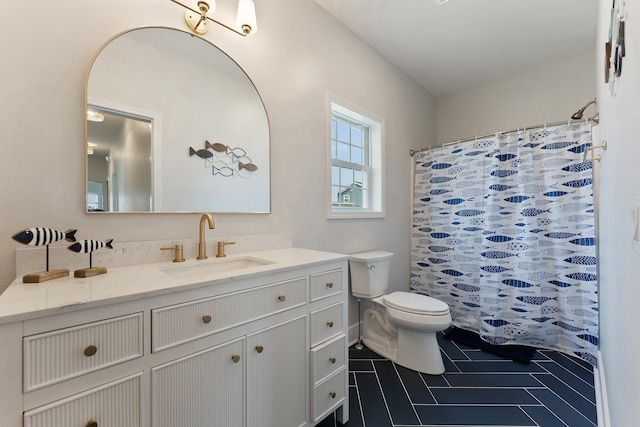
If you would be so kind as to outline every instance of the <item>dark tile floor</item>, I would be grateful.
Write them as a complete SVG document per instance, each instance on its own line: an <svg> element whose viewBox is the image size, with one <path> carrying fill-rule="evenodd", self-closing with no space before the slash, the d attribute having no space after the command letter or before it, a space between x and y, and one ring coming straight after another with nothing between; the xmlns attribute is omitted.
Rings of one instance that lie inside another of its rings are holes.
<svg viewBox="0 0 640 427"><path fill-rule="evenodd" d="M434 376L417 373L390 362L367 349L359 350L350 347L350 420L347 427L463 426L488 426L589 427L597 426L593 370L586 362L552 351L537 351L531 363L524 364L508 360L446 340L438 335L447 371L442 375ZM319 427L332 427L339 425L331 414Z"/></svg>

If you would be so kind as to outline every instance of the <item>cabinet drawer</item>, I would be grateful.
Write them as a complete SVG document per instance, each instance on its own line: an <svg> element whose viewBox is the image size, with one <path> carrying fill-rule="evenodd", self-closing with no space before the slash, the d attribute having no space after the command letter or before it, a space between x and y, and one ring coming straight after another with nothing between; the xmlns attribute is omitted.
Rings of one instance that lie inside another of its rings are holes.
<svg viewBox="0 0 640 427"><path fill-rule="evenodd" d="M143 356L143 321L142 313L129 315L31 336L23 338L24 391L26 392L69 379L87 373L139 357Z"/></svg>
<svg viewBox="0 0 640 427"><path fill-rule="evenodd" d="M82 427L90 425L90 421L95 421L99 427L137 427L142 425L141 413L142 372L104 385L53 403L28 411L24 413L24 427L62 427L77 426Z"/></svg>
<svg viewBox="0 0 640 427"><path fill-rule="evenodd" d="M313 388L312 407L312 416L315 423L317 421L342 402L344 402L346 390L346 370L345 368L325 381Z"/></svg>
<svg viewBox="0 0 640 427"><path fill-rule="evenodd" d="M157 351L171 347L267 316L306 304L307 292L307 277L303 277L244 291L152 310L152 351Z"/></svg>
<svg viewBox="0 0 640 427"><path fill-rule="evenodd" d="M316 274L311 276L310 291L311 302L328 296L338 294L342 292L342 270L335 270Z"/></svg>
<svg viewBox="0 0 640 427"><path fill-rule="evenodd" d="M343 333L343 307L342 303L338 303L319 310L311 312L311 346L313 347L339 334Z"/></svg>
<svg viewBox="0 0 640 427"><path fill-rule="evenodd" d="M339 336L317 347L311 349L312 383L315 384L333 374L337 371L345 367L345 335L339 335Z"/></svg>

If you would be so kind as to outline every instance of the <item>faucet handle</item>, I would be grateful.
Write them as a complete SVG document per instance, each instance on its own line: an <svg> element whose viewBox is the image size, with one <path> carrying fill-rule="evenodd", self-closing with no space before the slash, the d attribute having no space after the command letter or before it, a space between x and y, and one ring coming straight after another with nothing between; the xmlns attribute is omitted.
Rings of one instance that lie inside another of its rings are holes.
<svg viewBox="0 0 640 427"><path fill-rule="evenodd" d="M217 245L217 249L218 248L216 257L226 257L225 251L224 247L227 245L231 245L237 243L235 242L230 242L232 241L226 242L219 241Z"/></svg>
<svg viewBox="0 0 640 427"><path fill-rule="evenodd" d="M184 262L185 260L183 256L183 245L181 244L177 244L174 246L170 246L162 247L159 249L164 250L173 250L175 251L175 255L173 261L174 262Z"/></svg>

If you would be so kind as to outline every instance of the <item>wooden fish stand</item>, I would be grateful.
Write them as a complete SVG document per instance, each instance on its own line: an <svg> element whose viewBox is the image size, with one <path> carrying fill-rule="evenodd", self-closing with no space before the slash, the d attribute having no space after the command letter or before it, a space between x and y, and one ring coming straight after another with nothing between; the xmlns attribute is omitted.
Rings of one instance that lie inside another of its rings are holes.
<svg viewBox="0 0 640 427"><path fill-rule="evenodd" d="M107 268L105 267L93 267L89 268L81 269L74 271L74 277L77 278L84 278L91 277L107 273Z"/></svg>
<svg viewBox="0 0 640 427"><path fill-rule="evenodd" d="M23 283L40 283L51 280L69 276L69 269L58 269L56 270L52 270L27 274L23 276Z"/></svg>

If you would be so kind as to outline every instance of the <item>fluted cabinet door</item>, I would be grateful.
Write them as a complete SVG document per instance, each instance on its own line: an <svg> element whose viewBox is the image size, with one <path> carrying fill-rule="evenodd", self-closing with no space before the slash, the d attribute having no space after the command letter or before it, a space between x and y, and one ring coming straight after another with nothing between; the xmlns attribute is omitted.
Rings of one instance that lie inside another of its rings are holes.
<svg viewBox="0 0 640 427"><path fill-rule="evenodd" d="M302 316L247 337L247 427L296 427L306 424L306 403L308 399L306 383L307 376L306 367L307 354L306 343L306 317Z"/></svg>
<svg viewBox="0 0 640 427"><path fill-rule="evenodd" d="M243 338L216 347L199 352L152 369L152 427L197 427L208 426L244 427L243 391L244 383Z"/></svg>

